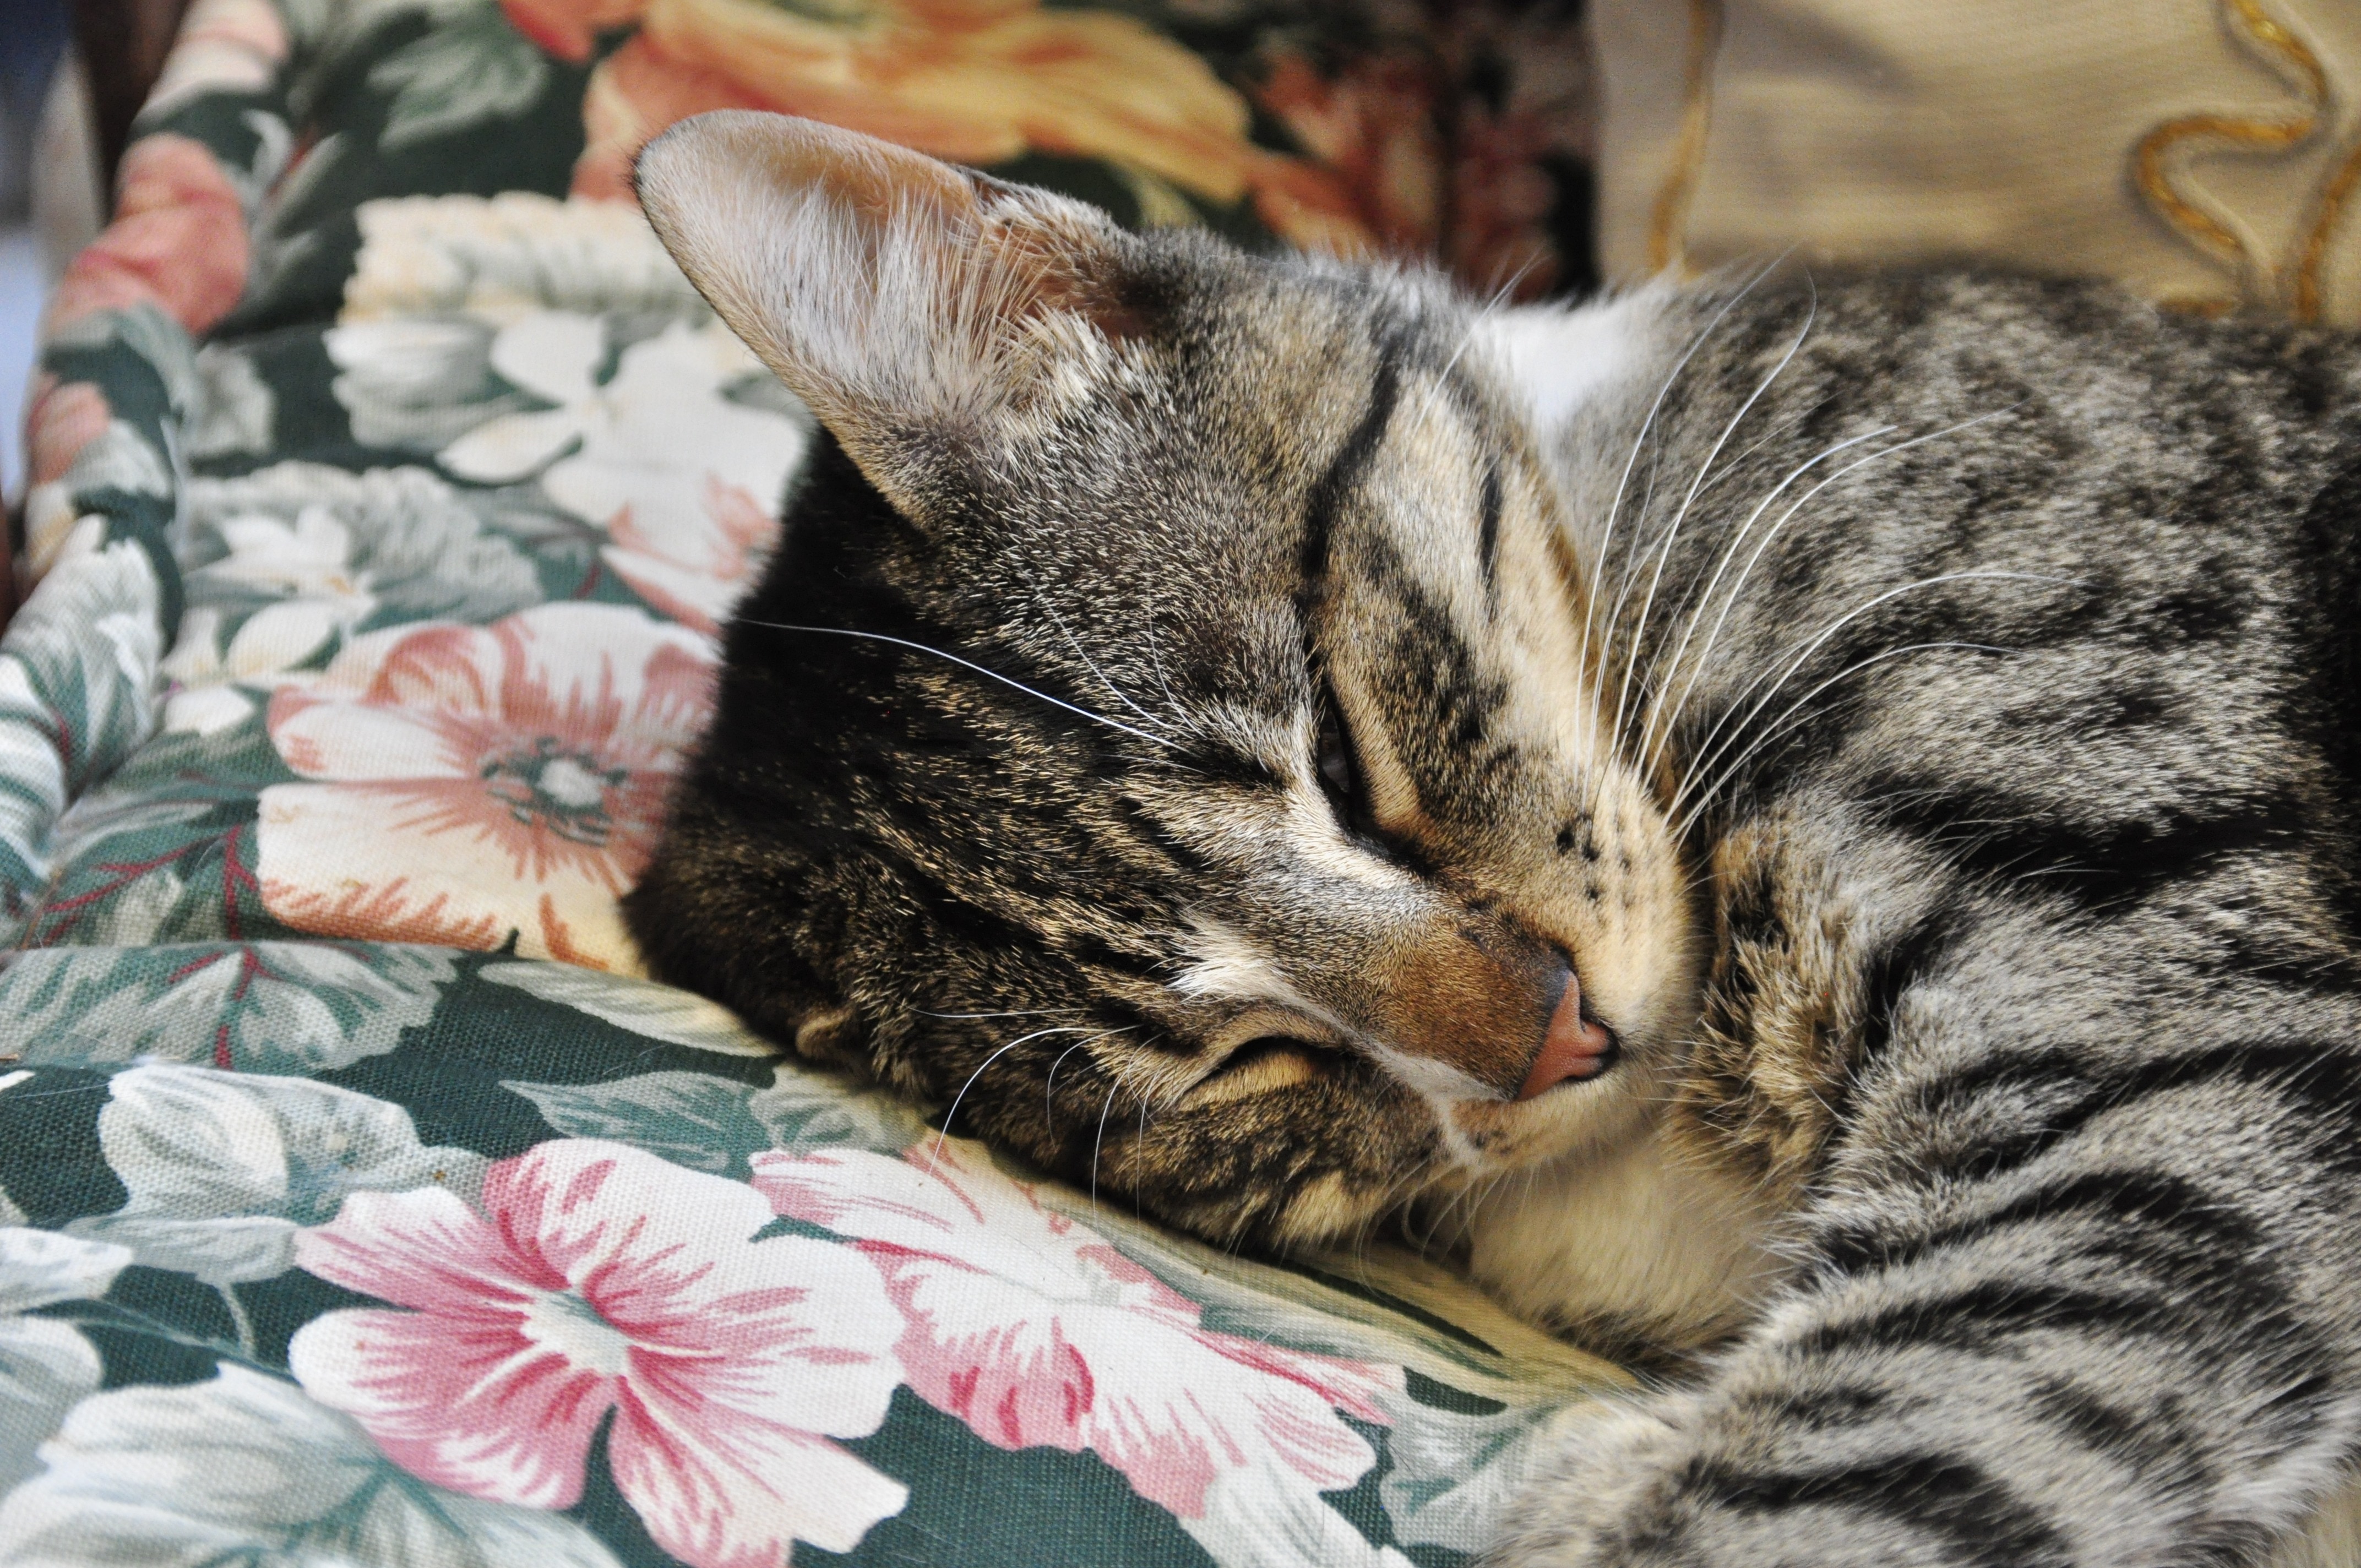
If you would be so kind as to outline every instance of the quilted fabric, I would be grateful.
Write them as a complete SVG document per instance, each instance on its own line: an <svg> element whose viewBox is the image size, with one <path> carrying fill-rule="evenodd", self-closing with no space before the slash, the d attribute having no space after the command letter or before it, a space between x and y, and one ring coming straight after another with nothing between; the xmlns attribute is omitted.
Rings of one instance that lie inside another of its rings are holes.
<svg viewBox="0 0 2361 1568"><path fill-rule="evenodd" d="M1471 276L1537 287L1579 269L1556 219L1580 202L1578 65L1519 20L1462 11L1450 27L1313 9L703 0L200 0L121 173L118 219L66 279L48 323L20 574L31 595L0 642L0 920L16 947L0 976L0 1564L571 1565L662 1563L1445 1565L1477 1549L1549 1425L1590 1418L1618 1373L1513 1322L1436 1268L1382 1247L1281 1266L1213 1252L997 1158L905 1105L781 1061L718 1007L640 979L613 905L647 854L666 779L706 712L716 623L763 551L810 422L699 303L630 204L621 176L639 140L684 112L746 102L810 112L1099 200L1129 222L1207 222L1251 242L1449 253Z"/></svg>

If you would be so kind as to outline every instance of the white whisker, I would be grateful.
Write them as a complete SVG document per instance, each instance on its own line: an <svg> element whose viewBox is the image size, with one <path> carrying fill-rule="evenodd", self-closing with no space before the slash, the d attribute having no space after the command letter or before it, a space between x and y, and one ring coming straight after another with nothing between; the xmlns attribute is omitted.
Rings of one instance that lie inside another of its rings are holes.
<svg viewBox="0 0 2361 1568"><path fill-rule="evenodd" d="M1170 728L1170 722L1148 712L1117 687L1090 656L1056 609L1044 599L1037 587L1035 595L1037 603L1053 620L1075 654L1107 692L1149 724Z"/></svg>
<svg viewBox="0 0 2361 1568"><path fill-rule="evenodd" d="M741 619L739 623L782 630L849 637L896 646L940 658L1072 714L1134 737L1167 748L1175 748L1180 743L1046 694L961 656L921 643L884 634L848 629Z"/></svg>
<svg viewBox="0 0 2361 1568"><path fill-rule="evenodd" d="M1054 1060L1045 1078L1045 1127L1054 1133L1054 1083L1056 1073L1065 1060L1078 1050L1082 1050L1100 1040L1130 1032L1129 1028L1120 1028L1090 1036L1069 1047Z"/></svg>
<svg viewBox="0 0 2361 1568"><path fill-rule="evenodd" d="M1709 494L1742 468L1751 458L1765 445L1792 430L1832 400L1835 394L1830 393L1785 420L1775 424L1728 462L1708 479L1699 497Z"/></svg>
<svg viewBox="0 0 2361 1568"><path fill-rule="evenodd" d="M1592 591L1586 595L1582 647L1584 663L1581 677L1588 680L1589 650L1593 647L1593 623L1608 563L1611 559L1615 532L1631 477L1665 400L1687 364L1723 320L1777 264L1776 260L1761 270L1724 303L1690 341L1667 375L1642 423L1621 473L1601 533L1594 567ZM1594 717L1587 748L1596 752L1598 740ZM1620 615L1621 601L1620 594L1615 613ZM1611 620L1605 632L1612 637Z"/></svg>
<svg viewBox="0 0 2361 1568"><path fill-rule="evenodd" d="M1885 425L1829 446L1793 470L1764 497L1732 536L1705 588L1697 596L1697 607L1674 656L1675 672L1695 627L1711 603L1714 590L1755 524L1784 491L1817 464L1856 445L1894 431L1896 426ZM1664 723L1668 735L1680 707L1696 686L1701 672L1737 601L1738 590L1743 587L1742 575L1724 604L1678 703Z"/></svg>
<svg viewBox="0 0 2361 1568"><path fill-rule="evenodd" d="M1078 1032L1082 1026L1050 1026L1013 1039L991 1053L968 1079L953 1100L947 1113L930 1159L930 1166L939 1161L960 1104L967 1091L992 1064L1007 1052L1030 1040L1062 1032Z"/></svg>
<svg viewBox="0 0 2361 1568"><path fill-rule="evenodd" d="M1427 404L1430 409L1456 366L1475 341L1483 323L1498 312L1516 288L1539 262L1535 257L1521 266L1488 298L1470 316L1458 345L1427 389Z"/></svg>
<svg viewBox="0 0 2361 1568"><path fill-rule="evenodd" d="M1715 462L1749 412L1775 382L1803 347L1817 319L1817 288L1815 283L1806 319L1787 351L1736 411L1707 455L1658 547L1649 590L1630 640L1634 657L1628 660L1617 707L1617 734L1620 744L1628 693L1639 652L1644 644L1645 630L1672 550L1696 499ZM1651 704L1650 725L1643 729L1633 754L1644 759L1651 739L1655 704ZM1653 682L1660 660L1650 660L1650 683Z"/></svg>
<svg viewBox="0 0 2361 1568"><path fill-rule="evenodd" d="M1091 1169L1090 1196L1094 1216L1098 1213L1098 1168L1102 1153L1106 1123L1115 1099L1121 1086L1118 1081L1111 1085L1099 1121Z"/></svg>
<svg viewBox="0 0 2361 1568"><path fill-rule="evenodd" d="M1971 421L1963 421L1944 430L1936 430L1928 434L1919 434L1919 437L1911 437L1905 442L1897 442L1892 446L1881 446L1864 458L1857 458L1826 477L1795 499L1795 504L1780 514L1778 521L1763 531L1763 538L1759 545L1754 545L1754 554L1747 558L1747 564L1735 583L1730 583L1730 605L1735 605L1741 593L1744 593L1748 579L1754 572L1754 566L1763 556L1763 551L1771 547L1771 541L1778 538L1778 534L1796 514L1811 504L1811 499L1839 479L1854 470L1861 470L1880 458L1889 458L1899 451L1905 451L1949 434L1958 434L1972 425L1979 425L1985 421L2000 417L2004 413L2009 413L2009 409L2015 409L2013 404L2007 409L1996 409L1991 413L1981 413ZM1711 743L1717 734L1721 734L1721 725L1729 722L1729 716L1723 716L1705 736L1705 740L1697 742L1700 749ZM1747 692L1752 692L1755 684L1762 680L1762 675L1757 675L1753 682L1747 685ZM1745 701L1745 691L1738 695L1738 701ZM1747 718L1754 718L1754 713L1747 713Z"/></svg>
<svg viewBox="0 0 2361 1568"><path fill-rule="evenodd" d="M1792 728L1800 708L1831 685L1887 659L1914 652L1949 649L2012 656L2018 651L1993 645L1958 641L1934 641L1890 649L1862 660L1828 677L1784 709L1773 728L1755 739L1723 772L1720 782L1700 798L1673 831L1675 839L1682 837L1721 785L1735 775L1736 770L1765 744Z"/></svg>
<svg viewBox="0 0 2361 1568"><path fill-rule="evenodd" d="M1149 1110L1149 1100L1144 1096L1140 1102L1137 1149L1144 1151L1146 1146ZM1144 1200L1140 1188L1135 1184L1135 1218L1144 1218L1143 1205Z"/></svg>
<svg viewBox="0 0 2361 1568"><path fill-rule="evenodd" d="M1940 430L1896 443L1867 455L1828 475L1798 498L1764 533L1730 591L1728 604L1734 605L1741 594L1748 579L1766 551L1786 525L1817 495L1841 479L1873 462L1938 439L1959 433L2014 411L2020 403L1989 412ZM1701 748L1709 743L1721 729L1721 723L1718 723L1700 743ZM1751 529L1753 520L1750 519L1747 526ZM1881 432L1871 432L1872 437Z"/></svg>

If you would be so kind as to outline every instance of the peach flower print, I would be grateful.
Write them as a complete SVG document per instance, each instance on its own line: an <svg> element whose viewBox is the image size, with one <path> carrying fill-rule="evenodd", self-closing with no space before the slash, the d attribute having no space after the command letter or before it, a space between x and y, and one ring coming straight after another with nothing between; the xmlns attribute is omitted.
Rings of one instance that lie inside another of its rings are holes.
<svg viewBox="0 0 2361 1568"><path fill-rule="evenodd" d="M707 638L623 606L568 603L536 606L483 627L425 622L357 636L320 675L281 686L268 707L267 729L283 761L308 782L269 786L259 798L258 875L266 909L295 929L344 938L498 948L515 932L519 952L630 972L637 961L615 905L650 856L669 778L708 713L713 661Z"/></svg>
<svg viewBox="0 0 2361 1568"><path fill-rule="evenodd" d="M708 473L704 478L701 510L692 517L669 519L667 527L645 527L630 506L616 513L608 529L610 543L600 551L604 561L650 605L686 625L718 636L719 623L749 584L756 567L775 543L782 524L744 489Z"/></svg>
<svg viewBox="0 0 2361 1568"><path fill-rule="evenodd" d="M1349 254L1375 249L1400 255L1424 251L1434 245L1443 220L1443 148L1434 124L1435 74L1422 59L1403 54L1353 60L1335 78L1323 77L1300 56L1279 56L1255 95L1317 161L1301 163L1265 191L1257 207L1273 229L1295 244Z"/></svg>
<svg viewBox="0 0 2361 1568"><path fill-rule="evenodd" d="M1447 258L1458 275L1481 288L1508 288L1514 298L1530 299L1546 295L1560 280L1561 258L1546 225L1560 192L1543 159L1559 150L1557 129L1546 116L1526 108L1494 113L1472 102L1463 105L1457 131L1457 155L1452 182L1455 198Z"/></svg>
<svg viewBox="0 0 2361 1568"><path fill-rule="evenodd" d="M1229 1531L1290 1518L1340 1530L1335 1563L1355 1557L1353 1530L1316 1494L1352 1486L1376 1460L1369 1444L1338 1415L1385 1425L1378 1396L1403 1386L1401 1369L1298 1351L1202 1327L1200 1309L1080 1223L1041 1206L1033 1189L997 1173L981 1145L949 1139L920 1144L901 1159L860 1150L753 1155L753 1183L781 1213L851 1237L876 1263L908 1324L897 1350L914 1391L1000 1448L1091 1449L1226 1562Z"/></svg>
<svg viewBox="0 0 2361 1568"><path fill-rule="evenodd" d="M354 1418L397 1464L437 1485L476 1497L537 1508L566 1508L580 1498L593 1434L612 1410L609 1451L615 1485L661 1547L695 1568L777 1568L798 1540L841 1553L906 1503L907 1489L830 1441L875 1432L902 1376L891 1348L903 1325L873 1263L854 1247L797 1236L751 1239L773 1221L769 1206L745 1184L682 1168L630 1146L596 1140L558 1140L489 1168L478 1213L445 1187L352 1194L331 1223L296 1236L295 1258L310 1273L403 1309L335 1310L307 1323L289 1343L289 1366L310 1396Z"/></svg>
<svg viewBox="0 0 2361 1568"><path fill-rule="evenodd" d="M118 198L114 220L99 237L76 256L54 291L43 319L45 337L93 312L154 302L192 333L203 333L225 316L243 292L251 250L239 193L214 152L193 138L164 132L134 141L117 171Z"/></svg>
<svg viewBox="0 0 2361 1568"><path fill-rule="evenodd" d="M576 62L590 59L598 32L638 22L639 31L594 69L584 104L587 143L572 185L576 194L628 200L631 160L646 140L679 118L726 106L800 114L960 162L990 166L1033 151L1097 159L1225 207L1249 196L1264 221L1290 242L1356 253L1382 247L1390 236L1364 221L1366 203L1334 174L1315 163L1254 145L1251 105L1192 52L1138 19L1112 9L1042 5L1039 0L857 0L822 9L753 0L503 0L511 21L551 52Z"/></svg>

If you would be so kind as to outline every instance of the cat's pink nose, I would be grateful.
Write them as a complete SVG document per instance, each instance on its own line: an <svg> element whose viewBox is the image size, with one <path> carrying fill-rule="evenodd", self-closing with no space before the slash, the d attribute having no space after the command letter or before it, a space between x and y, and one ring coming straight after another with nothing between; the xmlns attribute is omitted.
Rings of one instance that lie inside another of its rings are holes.
<svg viewBox="0 0 2361 1568"><path fill-rule="evenodd" d="M1515 1098L1520 1102L1532 1099L1561 1082L1590 1079L1605 1069L1616 1047L1612 1034L1603 1025L1583 1015L1579 984L1570 970L1540 1050Z"/></svg>

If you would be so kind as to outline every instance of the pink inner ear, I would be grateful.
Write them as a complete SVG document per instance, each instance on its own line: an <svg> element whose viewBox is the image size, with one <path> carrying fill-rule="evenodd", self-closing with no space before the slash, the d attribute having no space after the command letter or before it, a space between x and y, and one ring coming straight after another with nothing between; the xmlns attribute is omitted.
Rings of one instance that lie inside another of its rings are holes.
<svg viewBox="0 0 2361 1568"><path fill-rule="evenodd" d="M685 120L642 152L642 203L666 238L696 225L697 185L716 186L711 171L677 191L661 170L691 162L731 170L741 191L748 183L785 199L816 191L875 242L900 219L932 218L944 229L948 266L994 266L1025 285L1005 294L1013 321L1049 309L1083 314L1114 336L1130 335L1130 325L1101 281L1107 270L1115 227L1103 214L1071 201L995 181L875 137L795 116L747 111L719 111Z"/></svg>

